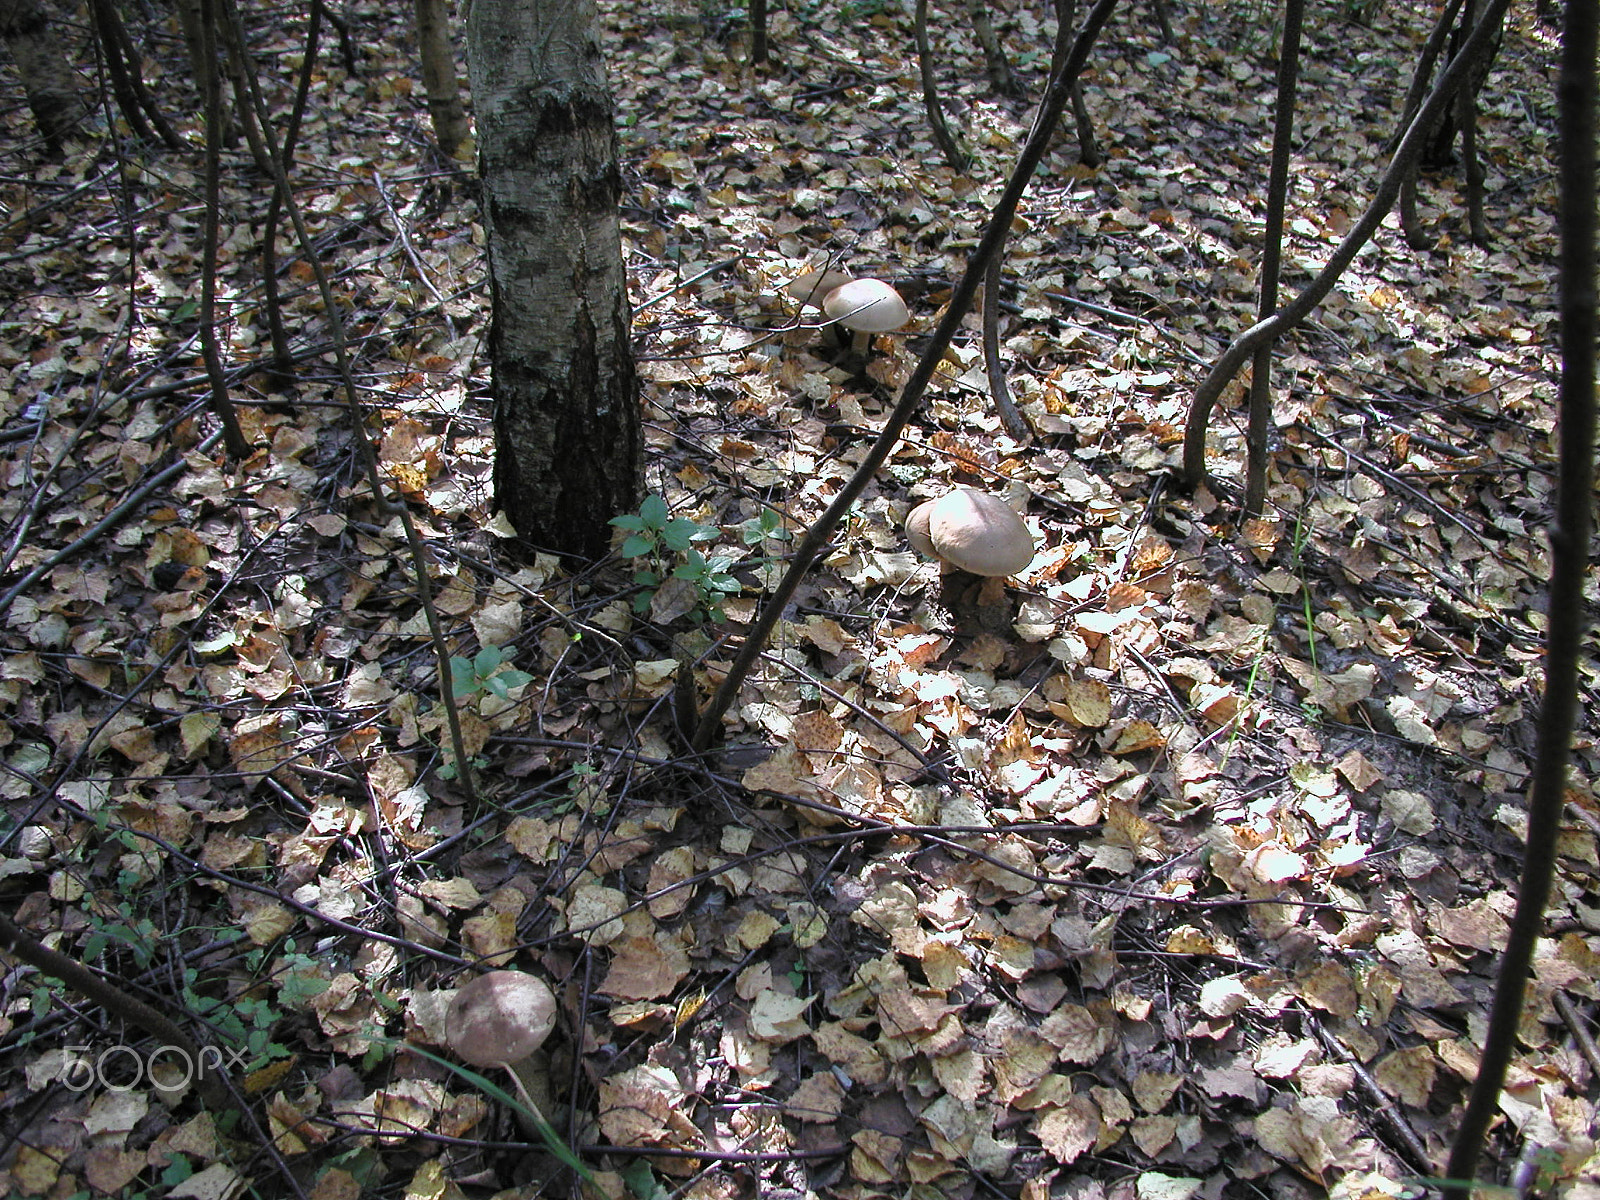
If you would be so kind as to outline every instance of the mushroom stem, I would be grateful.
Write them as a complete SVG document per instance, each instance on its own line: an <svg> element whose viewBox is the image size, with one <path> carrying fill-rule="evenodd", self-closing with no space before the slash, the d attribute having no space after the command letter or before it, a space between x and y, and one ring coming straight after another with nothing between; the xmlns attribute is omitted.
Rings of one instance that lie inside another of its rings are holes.
<svg viewBox="0 0 1600 1200"><path fill-rule="evenodd" d="M517 1113L519 1122L529 1135L538 1135L540 1125L549 1127L549 1122L532 1093L536 1087L545 1090L541 1085L548 1084L547 1076L540 1071L531 1056L519 1060L501 1064L511 1076L516 1086L517 1093L528 1111Z"/></svg>
<svg viewBox="0 0 1600 1200"><path fill-rule="evenodd" d="M556 1020L556 1001L548 986L538 978L515 971L492 971L459 988L447 1016L447 1040L456 1055L476 1067L502 1067L511 1074L527 1109L519 1111L519 1122L532 1136L541 1136L541 1129L549 1129L540 1105L532 1098L535 1092L548 1101L547 1056L540 1051Z"/></svg>

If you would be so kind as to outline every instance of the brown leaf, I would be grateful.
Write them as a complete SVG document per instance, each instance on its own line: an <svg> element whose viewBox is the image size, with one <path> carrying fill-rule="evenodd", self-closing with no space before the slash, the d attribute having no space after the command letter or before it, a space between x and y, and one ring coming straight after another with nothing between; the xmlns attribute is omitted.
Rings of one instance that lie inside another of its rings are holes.
<svg viewBox="0 0 1600 1200"><path fill-rule="evenodd" d="M1426 1105L1436 1076L1437 1060L1430 1045L1421 1045L1392 1051L1373 1066L1372 1073L1386 1092L1403 1103L1420 1108Z"/></svg>
<svg viewBox="0 0 1600 1200"><path fill-rule="evenodd" d="M1128 755L1152 749L1158 749L1166 745L1166 740L1161 731L1149 722L1141 719L1136 719L1126 723L1118 732L1114 742L1108 749L1110 753L1118 755Z"/></svg>
<svg viewBox="0 0 1600 1200"><path fill-rule="evenodd" d="M1178 1123L1175 1117L1164 1113L1139 1117L1132 1122L1129 1128L1129 1135L1142 1152L1153 1159L1169 1146L1176 1135Z"/></svg>
<svg viewBox="0 0 1600 1200"><path fill-rule="evenodd" d="M1428 914L1429 926L1453 944L1485 952L1498 952L1504 948L1509 926L1508 918L1500 909L1509 907L1509 899L1501 892L1499 905L1494 897L1482 897L1455 908L1434 910Z"/></svg>
<svg viewBox="0 0 1600 1200"><path fill-rule="evenodd" d="M878 1005L881 1023L886 1033L903 1036L936 1029L945 1016L953 1010L953 1006L946 1004L934 994L909 991L890 991L880 996Z"/></svg>
<svg viewBox="0 0 1600 1200"><path fill-rule="evenodd" d="M1166 1105L1183 1081L1183 1077L1175 1073L1146 1071L1140 1071L1131 1081L1132 1094L1136 1103L1148 1113L1159 1113Z"/></svg>
<svg viewBox="0 0 1600 1200"><path fill-rule="evenodd" d="M1117 1018L1109 1003L1097 1001L1087 1007L1075 1004L1062 1004L1040 1026L1039 1035L1058 1048L1061 1061L1076 1064L1094 1063L1109 1049L1118 1028Z"/></svg>
<svg viewBox="0 0 1600 1200"><path fill-rule="evenodd" d="M887 1069L879 1053L872 1043L845 1028L841 1022L825 1022L818 1026L813 1036L813 1041L818 1051L865 1087L873 1087L882 1083L887 1076Z"/></svg>
<svg viewBox="0 0 1600 1200"><path fill-rule="evenodd" d="M1086 1096L1074 1096L1064 1106L1043 1111L1035 1118L1033 1130L1043 1148L1063 1165L1073 1162L1096 1143L1101 1127L1100 1113L1094 1102Z"/></svg>
<svg viewBox="0 0 1600 1200"><path fill-rule="evenodd" d="M843 1110L844 1090L833 1072L825 1070L807 1077L784 1104L784 1110L790 1116L805 1123L827 1123L836 1120Z"/></svg>
<svg viewBox="0 0 1600 1200"><path fill-rule="evenodd" d="M599 1124L609 1141L620 1146L658 1146L684 1149L693 1148L699 1139L698 1132L684 1113L691 1099L674 1073L663 1066L644 1064L602 1080L598 1084Z"/></svg>
<svg viewBox="0 0 1600 1200"><path fill-rule="evenodd" d="M1051 1069L1057 1060L1057 1047L1034 1032L1026 1029L1011 1029L1002 1034L1001 1055L994 1064L996 1098L1003 1104L1009 1104L1040 1081Z"/></svg>
<svg viewBox="0 0 1600 1200"><path fill-rule="evenodd" d="M670 994L688 976L690 969L688 954L676 939L663 931L652 937L642 936L625 937L608 945L612 958L604 978L597 989L600 993L626 1000L656 999Z"/></svg>
<svg viewBox="0 0 1600 1200"><path fill-rule="evenodd" d="M1334 765L1356 791L1365 792L1385 777L1358 749L1351 749Z"/></svg>

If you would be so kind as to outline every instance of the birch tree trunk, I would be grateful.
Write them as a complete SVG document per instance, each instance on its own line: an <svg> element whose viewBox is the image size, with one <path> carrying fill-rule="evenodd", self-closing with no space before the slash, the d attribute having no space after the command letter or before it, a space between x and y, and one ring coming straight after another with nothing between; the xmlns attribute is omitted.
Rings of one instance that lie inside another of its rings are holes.
<svg viewBox="0 0 1600 1200"><path fill-rule="evenodd" d="M468 134L468 128L451 44L447 0L414 0L413 11L419 46L419 56L430 115L437 143L445 156L453 156Z"/></svg>
<svg viewBox="0 0 1600 1200"><path fill-rule="evenodd" d="M610 518L633 509L639 493L642 436L617 209L620 187L612 102L601 59L595 0L474 0L467 27L469 70L477 128L484 222L488 239L493 317L490 339L496 444L495 499L522 537L564 554L598 558L610 544Z"/></svg>
<svg viewBox="0 0 1600 1200"><path fill-rule="evenodd" d="M13 58L39 132L53 150L74 131L84 108L76 78L50 27L46 14L36 0L0 0L0 36Z"/></svg>

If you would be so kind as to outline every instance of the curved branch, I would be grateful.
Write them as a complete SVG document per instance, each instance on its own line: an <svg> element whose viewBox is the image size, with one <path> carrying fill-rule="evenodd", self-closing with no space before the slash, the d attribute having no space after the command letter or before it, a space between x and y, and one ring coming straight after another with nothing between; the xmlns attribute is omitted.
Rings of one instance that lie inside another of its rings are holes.
<svg viewBox="0 0 1600 1200"><path fill-rule="evenodd" d="M725 678L695 728L690 744L699 753L709 748L726 713L793 594L832 533L891 452L916 409L977 292L990 260L999 252L1023 194L1047 148L1071 87L1118 0L1097 0L1059 76L1053 80L1011 176L980 241L953 292L946 309L883 428L864 458L829 506L796 545L788 570L766 601Z"/></svg>
<svg viewBox="0 0 1600 1200"><path fill-rule="evenodd" d="M208 1107L221 1111L236 1107L230 1087L224 1082L226 1074L219 1062L208 1064L197 1043L167 1016L96 974L71 957L43 945L4 915L0 913L0 946L49 976L54 977L107 1010L182 1052L193 1067L201 1098Z"/></svg>
<svg viewBox="0 0 1600 1200"><path fill-rule="evenodd" d="M1257 349L1299 325L1328 294L1359 251L1371 239L1394 204L1402 183L1422 152L1435 117L1451 99L1473 65L1478 49L1489 40L1508 6L1510 0L1491 0L1467 41L1446 68L1433 91L1414 116L1369 205L1332 254L1324 268L1294 299L1271 316L1254 324L1229 345L1195 391L1186 426L1183 463L1176 482L1182 490L1191 491L1205 479L1205 440L1210 412L1228 383Z"/></svg>

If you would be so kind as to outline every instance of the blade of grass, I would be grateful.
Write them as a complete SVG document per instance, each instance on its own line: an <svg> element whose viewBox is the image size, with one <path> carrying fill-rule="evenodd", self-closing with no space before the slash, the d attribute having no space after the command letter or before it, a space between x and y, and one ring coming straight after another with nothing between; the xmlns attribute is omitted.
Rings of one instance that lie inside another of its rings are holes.
<svg viewBox="0 0 1600 1200"><path fill-rule="evenodd" d="M480 1073L411 1043L375 1036L372 1041L419 1055L443 1066L496 1101L509 1107L530 1120L551 1153L588 1183L595 1183L592 1172L539 1113L531 1109L518 1097L502 1088Z"/></svg>

